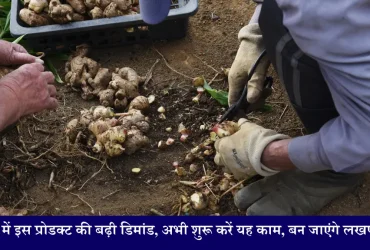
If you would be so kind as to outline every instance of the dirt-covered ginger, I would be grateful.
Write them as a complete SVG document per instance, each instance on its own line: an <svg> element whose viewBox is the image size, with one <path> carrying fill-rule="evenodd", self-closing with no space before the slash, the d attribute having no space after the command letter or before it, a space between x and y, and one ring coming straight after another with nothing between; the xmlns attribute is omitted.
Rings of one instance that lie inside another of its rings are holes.
<svg viewBox="0 0 370 250"><path fill-rule="evenodd" d="M111 107L95 106L89 109L83 109L80 113L80 117L72 120L67 124L65 131L68 144L74 144L78 133L82 133L84 138L88 138L86 144L91 150L93 152L98 154L103 153L110 157L115 157L124 153L130 155L149 144L149 139L145 134L149 129L149 123L147 118L142 114L140 110L132 109L125 113L115 113Z"/></svg>

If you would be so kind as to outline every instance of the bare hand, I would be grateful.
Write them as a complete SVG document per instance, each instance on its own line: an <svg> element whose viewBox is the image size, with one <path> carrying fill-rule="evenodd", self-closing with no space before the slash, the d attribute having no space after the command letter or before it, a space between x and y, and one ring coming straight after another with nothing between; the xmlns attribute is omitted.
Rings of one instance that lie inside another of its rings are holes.
<svg viewBox="0 0 370 250"><path fill-rule="evenodd" d="M9 111L7 124L10 124L24 116L42 111L46 109L55 109L58 105L56 98L56 90L55 86L51 85L54 81L54 75L50 72L44 72L44 68L43 65L36 63L27 64L20 67L7 75L0 80L0 92L7 96L11 96L11 103L4 104Z"/></svg>
<svg viewBox="0 0 370 250"><path fill-rule="evenodd" d="M33 63L35 62L43 64L42 60L34 56L29 54L23 46L2 40L0 40L0 65L21 65L29 63Z"/></svg>

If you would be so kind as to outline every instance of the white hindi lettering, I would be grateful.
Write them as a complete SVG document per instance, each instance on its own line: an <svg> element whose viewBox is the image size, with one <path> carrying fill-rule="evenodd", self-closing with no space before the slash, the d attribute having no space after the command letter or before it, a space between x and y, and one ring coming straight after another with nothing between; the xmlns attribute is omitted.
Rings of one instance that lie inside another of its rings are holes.
<svg viewBox="0 0 370 250"><path fill-rule="evenodd" d="M124 221L122 221L120 225L121 230L121 234L124 235L132 235L132 229L133 225L132 227L128 222Z"/></svg>
<svg viewBox="0 0 370 250"><path fill-rule="evenodd" d="M70 235L72 234L70 231L72 227L72 226L61 225L57 225L47 226L42 220L41 223L43 225L35 225L34 227L36 231L35 235L54 235L58 234L63 235Z"/></svg>
<svg viewBox="0 0 370 250"><path fill-rule="evenodd" d="M45 226L46 230L46 234L49 235L55 235L56 233L56 227L54 226Z"/></svg>
<svg viewBox="0 0 370 250"><path fill-rule="evenodd" d="M237 227L237 231L240 235L241 234L249 236L252 236L252 232L253 226L248 226L240 225L235 227Z"/></svg>
<svg viewBox="0 0 370 250"><path fill-rule="evenodd" d="M144 222L143 225L137 226L133 226L134 228L133 232L138 234L141 235L152 235L156 234L154 232L154 226L146 226Z"/></svg>
<svg viewBox="0 0 370 250"><path fill-rule="evenodd" d="M76 233L82 235L91 235L91 230L92 226L88 223L87 222L83 222L79 225L74 226L76 227Z"/></svg>
<svg viewBox="0 0 370 250"><path fill-rule="evenodd" d="M15 234L19 239L19 237L21 234L26 235L30 235L31 233L31 227L33 226L27 225L14 225Z"/></svg>
<svg viewBox="0 0 370 250"><path fill-rule="evenodd" d="M349 235L347 234L353 235L354 233L354 232L358 235L366 235L367 232L370 232L370 226L368 225L359 225L355 226L343 225L343 231L345 235Z"/></svg>
<svg viewBox="0 0 370 250"><path fill-rule="evenodd" d="M282 236L283 237L285 236L284 232L281 232L281 230L282 226L272 225L259 225L261 226L256 226L257 228L257 233L263 235L268 235L277 234Z"/></svg>
<svg viewBox="0 0 370 250"><path fill-rule="evenodd" d="M163 227L162 233L165 235L172 235L174 233L182 235L187 235L187 231L188 227L185 222L181 222L180 225L175 225L163 226Z"/></svg>
<svg viewBox="0 0 370 250"><path fill-rule="evenodd" d="M222 235L226 235L228 234L233 235L232 232L232 230L233 226L231 224L233 223L231 222L226 221L226 224L228 225L224 225L220 226L218 225L214 226L217 228L217 233Z"/></svg>
<svg viewBox="0 0 370 250"><path fill-rule="evenodd" d="M70 225L65 225L61 226L54 226L58 229L56 229L57 234L64 235L72 235L72 232L70 231L72 228L72 226Z"/></svg>
<svg viewBox="0 0 370 250"><path fill-rule="evenodd" d="M309 228L310 233L313 234L318 235L318 234L322 235L323 233L323 226L308 226Z"/></svg>
<svg viewBox="0 0 370 250"><path fill-rule="evenodd" d="M145 227L147 230L146 234L150 235L154 235L156 238L158 235L158 233L154 232L154 230L155 226L145 226ZM144 233L145 235L145 232Z"/></svg>
<svg viewBox="0 0 370 250"><path fill-rule="evenodd" d="M133 233L141 235L145 235L145 227L143 223L143 226L139 226L137 225L133 226Z"/></svg>
<svg viewBox="0 0 370 250"><path fill-rule="evenodd" d="M158 233L154 231L155 227L156 226L149 225L145 225L145 223L144 223L141 225L131 225L127 222L126 221L122 221L120 225L122 235L132 235L134 232L134 234L145 235L154 235L156 238L158 235Z"/></svg>
<svg viewBox="0 0 370 250"><path fill-rule="evenodd" d="M117 226L113 223L115 222L110 222L109 225L95 225L96 233L99 234L103 235L105 234L108 238L112 235L114 235L116 234L116 230Z"/></svg>
<svg viewBox="0 0 370 250"><path fill-rule="evenodd" d="M331 223L328 223L328 226L308 226L311 233L311 234L320 235L318 234L322 235L323 233L327 234L330 238L332 237L331 233L338 235L339 234L339 230L340 226L335 222L333 220L333 224L335 225L331 225Z"/></svg>
<svg viewBox="0 0 370 250"><path fill-rule="evenodd" d="M362 236L362 235L366 235L367 232L370 232L370 227L368 226L362 226L358 225L360 226L356 226L355 230L356 234Z"/></svg>
<svg viewBox="0 0 370 250"><path fill-rule="evenodd" d="M72 228L72 226L70 225L64 225L62 226L56 226L57 228L57 233L61 235L72 235L72 232L70 231Z"/></svg>
<svg viewBox="0 0 370 250"><path fill-rule="evenodd" d="M176 226L175 231L175 233L182 235L185 234L183 235L187 235L187 231L188 227L185 222L181 222L180 225L181 226Z"/></svg>
<svg viewBox="0 0 370 250"><path fill-rule="evenodd" d="M209 234L212 234L212 230L213 226L191 226L192 230L192 234L193 234L195 239L198 240L202 240L203 237L200 235L204 234L205 236Z"/></svg>
<svg viewBox="0 0 370 250"><path fill-rule="evenodd" d="M1 225L3 235L4 234L10 235L10 231L11 227L9 224L11 223L9 222L4 221L2 222L6 225Z"/></svg>
<svg viewBox="0 0 370 250"><path fill-rule="evenodd" d="M304 235L305 228L306 226L295 225L293 226L288 226L289 230L289 233L292 234L297 235L297 233L300 234Z"/></svg>
<svg viewBox="0 0 370 250"><path fill-rule="evenodd" d="M164 225L162 231L163 234L166 235L172 235L173 231L172 231L175 226L170 225L168 226Z"/></svg>
<svg viewBox="0 0 370 250"><path fill-rule="evenodd" d="M349 232L352 236L353 235L353 231L355 227L358 227L356 226L351 226L345 225L347 226L343 225L342 228L343 226L343 231L345 235L348 235Z"/></svg>
<svg viewBox="0 0 370 250"><path fill-rule="evenodd" d="M330 225L332 224L328 223L328 226L325 227L325 232L330 238L332 237L330 233L332 233L338 235L339 235L339 230L340 226L338 225L337 224L337 223L333 221L332 223L335 225Z"/></svg>
<svg viewBox="0 0 370 250"><path fill-rule="evenodd" d="M34 226L36 231L35 235L47 235L48 233L46 224L42 221L41 220L41 224L44 224L42 225L36 225Z"/></svg>

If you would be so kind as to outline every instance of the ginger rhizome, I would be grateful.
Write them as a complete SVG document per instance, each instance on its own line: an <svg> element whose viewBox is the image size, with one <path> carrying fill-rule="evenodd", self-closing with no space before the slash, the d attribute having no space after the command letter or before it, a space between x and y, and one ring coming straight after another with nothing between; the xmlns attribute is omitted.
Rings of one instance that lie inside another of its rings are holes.
<svg viewBox="0 0 370 250"><path fill-rule="evenodd" d="M146 118L140 109L130 109L125 113L115 113L112 108L101 106L95 106L89 109L83 109L80 113L80 117L72 120L68 123L65 130L67 141L67 145L69 148L71 144L81 143L85 142L86 146L91 149L94 153L104 153L110 157L115 157L123 154L130 155L149 144L149 138L145 135L149 130L150 127L147 116ZM77 140L79 133L84 135L79 137L87 139L84 141ZM142 99L147 98L143 96L138 96Z"/></svg>
<svg viewBox="0 0 370 250"><path fill-rule="evenodd" d="M99 63L88 57L90 47L83 44L76 47L76 50L70 57L65 66L66 73L65 78L66 82L72 89L82 92L81 97L86 100L90 100L94 98L99 101L100 105L81 110L79 118L75 118L67 124L65 131L67 139L67 149L70 149L72 144L84 144L93 152L99 154L103 153L110 157L118 156L123 154L130 155L149 144L149 138L145 135L150 129L149 118L144 115L150 105L148 97L140 95L139 90L139 84L145 82L145 78L139 76L134 69L127 67L118 68L111 71L110 69L102 67ZM101 0L99 4L104 4Z"/></svg>
<svg viewBox="0 0 370 250"><path fill-rule="evenodd" d="M208 138L197 146L190 150L186 155L184 159L184 163L190 164L197 160L204 160L204 158L214 155L215 151L213 145L216 140L225 137L229 136L235 133L240 129L237 123L232 121L225 121L215 125L211 130L209 138ZM181 123L179 126L179 132L185 133L186 129Z"/></svg>
<svg viewBox="0 0 370 250"><path fill-rule="evenodd" d="M82 98L86 100L91 100L95 98L99 99L101 105L107 107L112 107L118 111L124 111L130 102L130 109L144 109L149 106L149 102L147 98L139 98L139 84L144 82L145 78L139 76L135 70L129 67L117 68L112 72L110 69L101 67L99 63L89 57L89 46L82 44L84 45L77 46L76 51L69 59L65 68L66 73L65 78L67 84L77 91L82 90Z"/></svg>
<svg viewBox="0 0 370 250"><path fill-rule="evenodd" d="M109 18L118 16L138 14L139 4L137 0L24 0L24 7L20 10L19 15L20 18L23 22L32 27L54 24L64 24L72 22L103 18Z"/></svg>

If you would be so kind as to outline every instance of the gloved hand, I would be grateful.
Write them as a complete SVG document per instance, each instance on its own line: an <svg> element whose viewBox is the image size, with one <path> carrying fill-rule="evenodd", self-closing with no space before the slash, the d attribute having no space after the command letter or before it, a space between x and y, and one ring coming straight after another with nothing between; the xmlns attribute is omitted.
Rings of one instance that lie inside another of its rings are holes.
<svg viewBox="0 0 370 250"><path fill-rule="evenodd" d="M239 99L244 87L247 83L246 81L250 70L252 66L256 61L260 54L263 52L264 48L262 35L258 23L250 23L241 29L238 35L238 37L240 44L237 54L228 74L229 90L229 104L230 106L235 103ZM263 93L264 84L264 82L270 62L265 54L261 60L253 75L248 83L248 88L247 101L251 104L258 102L263 92L262 99L266 99L270 93Z"/></svg>
<svg viewBox="0 0 370 250"><path fill-rule="evenodd" d="M246 215L271 216L314 215L335 198L351 191L364 180L364 174L348 174L338 173L331 171L323 171L312 173L306 173L296 169L282 172L273 176L267 177L248 185L237 192L234 197L234 202L238 209L242 211L246 211Z"/></svg>
<svg viewBox="0 0 370 250"><path fill-rule="evenodd" d="M279 134L275 131L268 129L266 129L256 124L250 122L246 119L243 118L238 120L239 131L230 136L220 139L215 142L216 155L214 160L217 165L225 167L224 171L233 175L235 179L240 180L246 179L258 174L262 176L270 176L278 173L279 172L268 168L261 163L261 157L265 147L273 141L290 138L287 135Z"/></svg>
<svg viewBox="0 0 370 250"><path fill-rule="evenodd" d="M0 40L0 65L8 66L11 65L20 65L24 64L37 62L38 63L43 64L43 60L40 59L32 55L30 55L24 47L18 44L16 44L2 40Z"/></svg>

